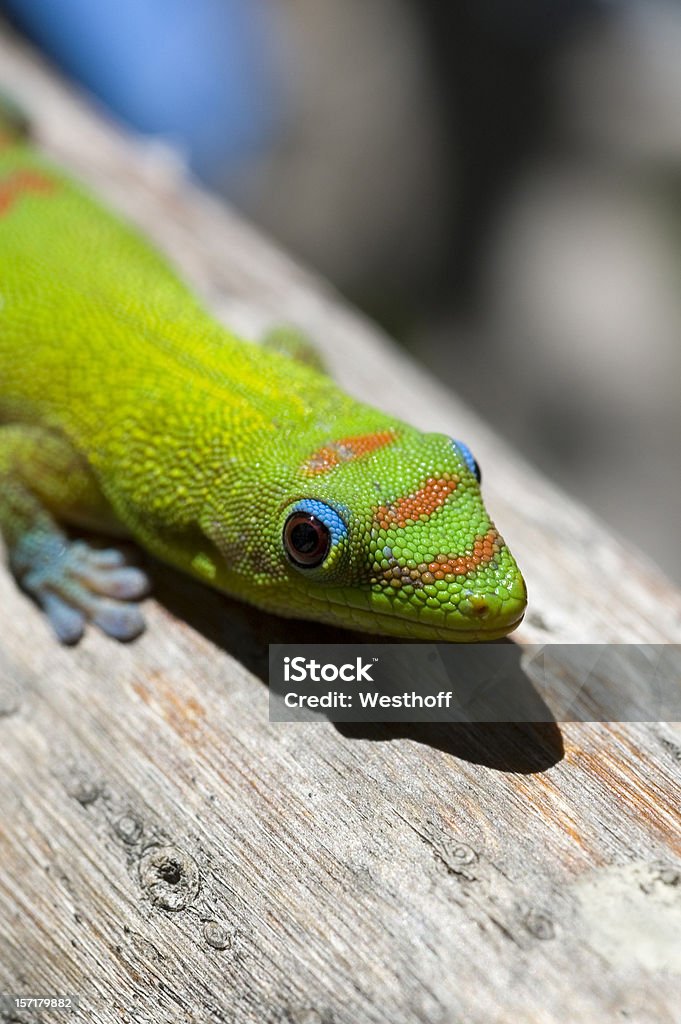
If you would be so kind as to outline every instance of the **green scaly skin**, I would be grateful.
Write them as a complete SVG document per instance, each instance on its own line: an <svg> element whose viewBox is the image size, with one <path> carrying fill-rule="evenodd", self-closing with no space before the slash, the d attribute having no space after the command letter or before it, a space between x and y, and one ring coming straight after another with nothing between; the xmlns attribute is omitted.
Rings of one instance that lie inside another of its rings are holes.
<svg viewBox="0 0 681 1024"><path fill-rule="evenodd" d="M317 369L285 354L288 342L264 349L239 340L211 318L162 258L134 231L18 140L0 151L0 525L16 576L47 612L61 640L75 642L89 619L120 640L134 637L144 626L137 602L147 587L143 573L125 565L118 552L67 540L60 523L131 537L155 556L221 590L281 615L308 618L361 630L418 639L471 641L502 637L520 623L527 599L517 564L489 520L469 458L450 438L421 432L347 396ZM314 499L331 525L333 542L324 563L311 569L292 564L283 533L291 510Z"/></svg>

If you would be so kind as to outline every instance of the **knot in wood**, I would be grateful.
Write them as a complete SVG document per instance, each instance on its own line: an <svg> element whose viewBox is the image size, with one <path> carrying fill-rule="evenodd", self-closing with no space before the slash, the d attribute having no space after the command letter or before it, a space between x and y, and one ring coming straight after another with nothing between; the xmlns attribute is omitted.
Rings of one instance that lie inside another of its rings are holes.
<svg viewBox="0 0 681 1024"><path fill-rule="evenodd" d="M139 818L133 814L129 813L124 813L114 822L114 829L117 835L122 841L128 845L133 845L139 841L143 831L143 825Z"/></svg>
<svg viewBox="0 0 681 1024"><path fill-rule="evenodd" d="M206 942L212 947L219 950L225 950L231 947L233 942L233 934L216 921L209 921L204 925L203 934Z"/></svg>
<svg viewBox="0 0 681 1024"><path fill-rule="evenodd" d="M197 864L186 852L173 845L148 848L140 859L139 870L140 883L146 894L154 905L170 911L184 910L198 894L200 886L200 878Z"/></svg>

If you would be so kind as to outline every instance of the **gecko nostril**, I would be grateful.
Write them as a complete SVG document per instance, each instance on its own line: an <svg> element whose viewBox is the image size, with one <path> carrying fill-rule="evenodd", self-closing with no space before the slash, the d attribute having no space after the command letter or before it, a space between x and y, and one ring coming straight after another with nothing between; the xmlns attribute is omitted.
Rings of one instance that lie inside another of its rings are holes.
<svg viewBox="0 0 681 1024"><path fill-rule="evenodd" d="M487 618L490 613L490 606L486 598L476 596L470 596L468 599L471 609L470 614L476 618L483 619Z"/></svg>

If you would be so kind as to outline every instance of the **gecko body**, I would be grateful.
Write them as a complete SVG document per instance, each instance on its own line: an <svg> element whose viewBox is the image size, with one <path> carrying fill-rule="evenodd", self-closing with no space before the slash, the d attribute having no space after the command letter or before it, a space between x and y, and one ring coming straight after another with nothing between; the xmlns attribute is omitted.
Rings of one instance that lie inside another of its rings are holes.
<svg viewBox="0 0 681 1024"><path fill-rule="evenodd" d="M22 140L6 141L0 153L0 526L17 580L43 607L62 641L75 642L91 620L111 636L129 640L144 628L138 602L148 586L143 572L126 564L116 548L101 550L72 536L80 528L133 539L153 555L223 591L281 615L308 618L357 629L418 639L479 640L504 636L521 621L526 601L525 586L513 557L488 516L481 497L477 466L466 446L444 435L427 434L349 397L322 372L284 354L240 340L212 318L154 248Z"/></svg>

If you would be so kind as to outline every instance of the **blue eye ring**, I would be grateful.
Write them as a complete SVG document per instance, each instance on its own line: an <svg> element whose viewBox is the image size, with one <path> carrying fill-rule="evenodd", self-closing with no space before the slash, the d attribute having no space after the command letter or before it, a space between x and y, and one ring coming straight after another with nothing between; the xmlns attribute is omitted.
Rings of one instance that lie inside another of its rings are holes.
<svg viewBox="0 0 681 1024"><path fill-rule="evenodd" d="M347 526L335 510L323 502L313 499L305 499L296 503L289 513L284 524L282 538L284 549L288 558L297 568L305 570L319 567L326 560L334 546L347 536Z"/></svg>
<svg viewBox="0 0 681 1024"><path fill-rule="evenodd" d="M462 442L457 440L453 440L453 444L458 450L467 466L476 478L477 482L481 484L481 471L478 463L468 446Z"/></svg>

